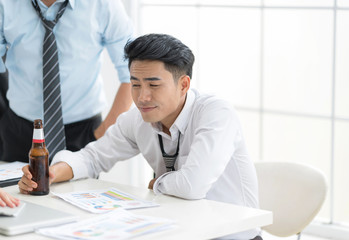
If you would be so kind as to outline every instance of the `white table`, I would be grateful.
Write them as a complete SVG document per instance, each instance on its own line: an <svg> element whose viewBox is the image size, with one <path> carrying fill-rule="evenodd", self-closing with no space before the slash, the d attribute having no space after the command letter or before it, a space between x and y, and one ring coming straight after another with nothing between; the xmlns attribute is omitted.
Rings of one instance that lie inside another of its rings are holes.
<svg viewBox="0 0 349 240"><path fill-rule="evenodd" d="M137 214L168 218L176 221L176 227L172 229L161 232L141 236L135 239L150 240L160 239L163 240L172 239L176 240L183 239L210 239L246 230L271 224L272 222L272 213L268 211L244 207L208 200L186 200L174 197L163 195L156 196L150 189L139 188L93 179L84 179L82 180L55 184L51 185L51 191L59 193L88 190L103 189L114 187L122 191L133 195L145 200L152 200L161 205L157 207L129 210ZM82 220L96 215L83 210L55 197L51 194L44 196L33 196L20 194L17 185L4 188L6 191L22 200L62 210L80 216ZM48 239L48 238L34 233L30 233L11 237L7 237L0 235L0 238L11 240Z"/></svg>

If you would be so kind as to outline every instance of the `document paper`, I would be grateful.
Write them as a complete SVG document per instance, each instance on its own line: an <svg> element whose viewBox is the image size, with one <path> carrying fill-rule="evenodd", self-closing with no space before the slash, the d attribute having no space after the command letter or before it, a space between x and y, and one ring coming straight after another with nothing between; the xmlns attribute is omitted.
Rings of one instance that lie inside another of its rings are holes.
<svg viewBox="0 0 349 240"><path fill-rule="evenodd" d="M11 162L13 163L1 164L0 167L0 181L8 180L9 179L18 178L22 177L23 174L22 169L23 166L28 165L28 163L18 162Z"/></svg>
<svg viewBox="0 0 349 240"><path fill-rule="evenodd" d="M22 167L28 164L29 163L17 162L11 162L13 163L0 164L0 187L4 187L14 185L16 185L18 181L19 181L23 174L22 169Z"/></svg>
<svg viewBox="0 0 349 240"><path fill-rule="evenodd" d="M114 188L103 190L99 190L83 191L64 193L52 193L55 195L74 205L93 213L104 213L118 208L129 209L142 208L159 206L158 204L150 201L146 201L138 199L133 196L120 191Z"/></svg>
<svg viewBox="0 0 349 240"><path fill-rule="evenodd" d="M166 230L173 226L173 221L161 218L137 215L134 214L122 209L118 209L111 212L88 219L77 222L56 227L44 228L37 230L37 233L58 239L92 240L97 239L99 240L104 239L111 239L116 240L123 239L127 239L145 234Z"/></svg>

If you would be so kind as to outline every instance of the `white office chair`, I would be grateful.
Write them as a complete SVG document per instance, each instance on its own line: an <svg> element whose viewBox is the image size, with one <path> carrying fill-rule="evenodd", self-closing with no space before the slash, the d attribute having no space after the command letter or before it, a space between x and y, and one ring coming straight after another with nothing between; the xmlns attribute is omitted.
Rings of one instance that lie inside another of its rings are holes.
<svg viewBox="0 0 349 240"><path fill-rule="evenodd" d="M326 178L322 172L308 165L290 162L258 162L255 163L259 185L259 197L261 209L269 210L273 212L273 224L263 228L266 232L279 237L286 237L298 234L298 239L300 239L300 233L313 219L319 211L325 199L327 188Z"/></svg>

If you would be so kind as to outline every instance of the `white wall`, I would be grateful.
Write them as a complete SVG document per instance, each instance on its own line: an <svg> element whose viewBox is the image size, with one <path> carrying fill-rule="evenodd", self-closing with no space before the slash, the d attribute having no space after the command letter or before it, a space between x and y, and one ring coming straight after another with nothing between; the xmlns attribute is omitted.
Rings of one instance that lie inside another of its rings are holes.
<svg viewBox="0 0 349 240"><path fill-rule="evenodd" d="M129 160L117 163L108 173L101 173L100 179L130 185L136 186L147 187L149 182L152 178L152 171L150 167L141 155L139 155ZM116 93L120 85L118 78L117 72L114 67L114 66L109 57L107 51L103 51L103 57L102 74L104 81L104 88L108 103L107 107L105 109L102 114L104 119L108 113L110 109ZM137 9L135 6L135 1L124 1L125 9L131 16L135 16ZM136 19L135 17L131 19Z"/></svg>

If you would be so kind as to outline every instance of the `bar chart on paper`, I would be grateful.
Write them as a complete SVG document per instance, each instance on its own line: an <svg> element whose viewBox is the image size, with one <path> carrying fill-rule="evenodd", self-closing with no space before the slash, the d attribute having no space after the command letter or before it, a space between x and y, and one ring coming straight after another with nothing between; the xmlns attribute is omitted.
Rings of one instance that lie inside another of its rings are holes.
<svg viewBox="0 0 349 240"><path fill-rule="evenodd" d="M22 176L23 175L22 168L23 167L29 163L17 162L13 162L11 163L1 163L0 166L0 187L5 187L7 186L16 185Z"/></svg>
<svg viewBox="0 0 349 240"><path fill-rule="evenodd" d="M126 239L145 234L166 230L174 227L174 222L168 219L137 215L122 209L117 209L117 210L92 218L84 220L79 222L61 226L48 228L39 229L37 232L44 235L60 239L70 239L79 240L94 239L98 240L103 239Z"/></svg>
<svg viewBox="0 0 349 240"><path fill-rule="evenodd" d="M129 209L142 208L159 206L156 203L139 199L134 196L125 193L118 190L114 188L109 189L88 191L71 192L67 193L52 193L55 195L74 205L93 213L102 213L110 211L118 208Z"/></svg>

